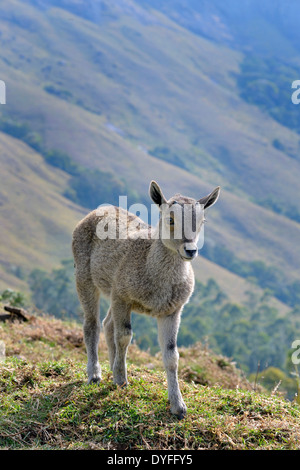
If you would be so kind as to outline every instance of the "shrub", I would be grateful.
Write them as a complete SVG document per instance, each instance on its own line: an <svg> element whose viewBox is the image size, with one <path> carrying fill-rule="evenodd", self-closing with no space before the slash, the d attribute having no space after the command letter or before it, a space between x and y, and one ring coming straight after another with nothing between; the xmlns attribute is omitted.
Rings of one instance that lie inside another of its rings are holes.
<svg viewBox="0 0 300 470"><path fill-rule="evenodd" d="M24 293L18 292L17 292L11 289L5 289L0 295L0 300L4 302L8 302L10 306L17 307L24 307L26 302Z"/></svg>

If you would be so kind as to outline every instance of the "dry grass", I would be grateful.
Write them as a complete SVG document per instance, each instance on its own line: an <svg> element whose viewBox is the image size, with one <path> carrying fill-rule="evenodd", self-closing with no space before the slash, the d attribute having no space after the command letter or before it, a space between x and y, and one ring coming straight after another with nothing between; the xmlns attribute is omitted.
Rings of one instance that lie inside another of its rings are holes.
<svg viewBox="0 0 300 470"><path fill-rule="evenodd" d="M0 326L0 339L6 343L6 356L13 356L33 363L51 360L57 361L71 358L83 362L87 359L83 338L82 326L76 322L65 321L43 314L30 316L30 321L23 323L17 322ZM244 376L229 359L211 352L199 342L188 348L183 347L179 348L180 359L179 364L179 373L183 380L209 386L218 385L231 389L240 388L251 390L252 386ZM143 366L150 370L164 371L160 352L154 356L147 352L140 349L134 342L128 349L128 363L137 366ZM107 347L103 333L100 334L100 347L99 351L100 361L107 361L108 357Z"/></svg>
<svg viewBox="0 0 300 470"><path fill-rule="evenodd" d="M100 385L86 385L86 357L80 325L43 316L34 315L28 323L2 324L0 330L0 340L5 341L7 357L0 365L0 392L1 400L0 423L0 446L5 449L102 449L151 450L238 449L300 449L300 409L298 405L286 401L280 397L254 392L249 384L226 358L212 355L198 344L191 348L181 348L180 353L180 377L181 387L188 409L187 418L181 421L171 415L168 408L165 373L162 369L159 355L154 357L132 345L129 352L128 365L129 385L125 390L113 385L107 359L107 352L102 340L101 359L103 366L103 379Z"/></svg>

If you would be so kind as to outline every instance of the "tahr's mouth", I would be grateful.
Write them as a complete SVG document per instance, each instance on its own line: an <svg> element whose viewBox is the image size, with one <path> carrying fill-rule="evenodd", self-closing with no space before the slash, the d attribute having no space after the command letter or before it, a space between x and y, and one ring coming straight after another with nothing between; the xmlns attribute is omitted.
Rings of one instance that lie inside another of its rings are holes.
<svg viewBox="0 0 300 470"><path fill-rule="evenodd" d="M186 257L182 255L179 253L180 256L182 260L187 261L191 261L196 258L197 255L196 254L192 256L188 257Z"/></svg>

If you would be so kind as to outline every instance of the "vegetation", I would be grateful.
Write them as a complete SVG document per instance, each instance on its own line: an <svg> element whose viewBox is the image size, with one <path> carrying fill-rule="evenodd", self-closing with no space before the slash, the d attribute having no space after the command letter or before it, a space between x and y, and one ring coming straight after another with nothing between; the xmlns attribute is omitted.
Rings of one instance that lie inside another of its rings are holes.
<svg viewBox="0 0 300 470"><path fill-rule="evenodd" d="M33 269L29 275L28 280L32 295L32 301L37 308L46 312L58 318L67 318L77 320L82 318L82 314L75 286L74 269L74 262L71 258L67 260L62 260L60 268L55 269L50 273L40 269ZM101 315L103 318L107 311L107 304L103 298L101 305Z"/></svg>
<svg viewBox="0 0 300 470"><path fill-rule="evenodd" d="M270 196L266 198L258 198L255 202L269 209L278 214L281 214L299 223L300 223L300 212L299 210L292 202L288 205L279 200L275 199Z"/></svg>
<svg viewBox="0 0 300 470"><path fill-rule="evenodd" d="M103 379L100 385L86 385L86 356L82 340L82 332L76 324L62 321L47 316L33 315L29 322L21 324L4 324L0 331L0 339L6 343L7 359L0 364L0 445L2 449L72 450L76 449L173 450L194 450L207 449L214 450L299 449L300 409L297 404L286 401L275 392L268 394L262 390L256 391L239 374L225 357L213 355L199 345L191 349L180 349L180 383L188 408L187 417L181 421L171 415L168 408L165 372L158 366L162 360L138 350L136 345L130 346L128 361L129 386L125 389L113 385L111 373L108 368L107 353L101 336L101 361L103 365ZM197 364L202 373L195 371ZM203 384L205 373L207 381Z"/></svg>
<svg viewBox="0 0 300 470"><path fill-rule="evenodd" d="M209 279L205 285L197 280L194 294L189 303L185 306L178 337L178 345L186 347L191 346L199 341L207 343L214 352L232 358L246 374L256 373L259 363L262 370L270 366L280 369L288 378L290 374L288 358L293 340L300 336L300 325L293 316L282 318L278 311L269 305L267 291L259 300L249 292L248 301L243 305L236 304L228 301L226 296L219 286L213 279ZM38 308L59 318L81 319L81 309L78 301L74 283L73 264L72 260L65 260L60 268L49 273L39 270L32 270L29 279L33 302ZM153 355L159 351L156 321L150 317L134 314L132 320L135 341L142 350L149 350ZM297 391L296 383L293 378L286 389L291 399ZM108 307L107 301L102 298L100 309L101 319L105 317Z"/></svg>
<svg viewBox="0 0 300 470"><path fill-rule="evenodd" d="M237 274L242 277L247 279L265 289L268 289L269 293L288 305L296 309L300 304L300 281L288 282L284 273L279 269L274 266L267 265L264 261L260 260L248 261L241 260L229 249L222 245L211 246L208 242L200 252L203 256L216 263Z"/></svg>
<svg viewBox="0 0 300 470"><path fill-rule="evenodd" d="M291 171L287 170L286 160L277 149L286 149L290 133L280 126L269 132L272 122L266 113L258 119L255 108L246 107L237 92L235 73L239 73L240 54L226 47L177 27L175 22L170 29L167 16L173 12L174 4L157 19L155 9L150 13L140 5L131 16L124 13L123 8L108 2L101 26L89 21L93 19L93 11L80 0L72 22L67 20L66 9L76 10L72 0L59 9L40 9L35 2L30 2L30 8L21 0L16 0L17 8L6 2L0 26L8 35L3 39L3 79L15 85L9 99L9 107L2 107L0 112L6 115L6 121L1 124L4 131L28 141L30 133L46 161L63 170L62 183L54 188L78 204L82 199L85 207L94 207L94 200L78 194L78 178L74 173L74 162L85 166L87 159L91 168L106 169L117 179L123 192L122 175L126 175L127 186L146 189L155 165L157 175L166 181L166 195L171 193L179 180L184 181L184 187L196 192L209 184L222 184L224 198L238 217L238 225L220 209L215 212L214 225L223 227L226 244L232 251L235 247L230 231L235 228L242 245L237 248L241 253L244 236L256 259L257 249L265 241L263 257L265 262L274 255L275 225L282 222L282 216L277 220L267 214L260 215L255 204L247 205L249 197L263 198L269 197L300 210L293 192L299 178L296 156L290 159ZM36 222L37 241L34 248L40 259L29 253L27 239L19 237L11 249L3 243L2 259L7 263L28 265L53 267L58 260L57 250L67 253L69 242L66 235L63 242L56 243L43 236L44 225L36 210L27 216ZM72 204L62 198L50 197L45 190L43 204L48 218L66 233L71 231L77 215ZM286 220L283 227L287 241L285 254L277 250L278 265L284 266L285 275L296 271L300 256L291 248L297 243L298 233L294 223ZM13 197L20 211L26 212L27 198L17 198L14 189L19 186L24 167L24 156L20 155L23 167L22 172L8 172L10 158L6 159L7 174L5 178L8 188L2 209ZM99 191L99 181L106 181L106 175L89 171L84 176L85 186ZM9 149L9 155L31 151L12 139L3 139L3 149ZM8 226L7 218L12 219L5 237L19 221L19 214L12 210L1 216L1 226ZM254 221L261 229L259 238L251 239L243 228ZM104 195L98 192L97 205L101 201L115 200L115 194L106 190ZM58 210L49 210L54 201L62 206L58 224L56 215ZM51 177L49 168L45 179L44 165L38 175L41 181ZM230 192L236 192L238 183L240 198L231 198ZM0 276L4 282L15 281L4 273ZM89 20L83 22L79 18L84 10ZM30 181L30 190L36 187L37 178ZM11 47L17 36L19 40L17 48ZM269 168L273 170L272 177L265 178ZM59 172L54 170L52 178L59 179ZM37 162L30 166L38 172ZM223 217L227 217L227 224L222 225ZM15 285L24 287L16 278ZM295 113L300 108L292 105ZM277 164L272 165L274 154ZM296 135L292 142L299 142ZM20 81L20 69L24 75Z"/></svg>
<svg viewBox="0 0 300 470"><path fill-rule="evenodd" d="M66 261L62 261L62 267L58 269L55 269L49 274L40 269L36 269L31 272L29 276L29 283L32 293L32 299L36 307L51 314L55 315L61 318L79 318L80 313L80 309L75 290L73 276L74 278L73 272L74 268L72 259Z"/></svg>
<svg viewBox="0 0 300 470"><path fill-rule="evenodd" d="M70 187L64 194L65 196L81 206L93 209L104 203L119 205L119 195L127 195L132 200L133 193L124 182L108 172L104 172L98 169L91 170L91 169L78 168L77 174L71 177L69 185Z"/></svg>
<svg viewBox="0 0 300 470"><path fill-rule="evenodd" d="M42 140L41 136L37 133L32 131L28 123L24 123L12 118L6 118L1 115L0 122L0 130L5 133L23 141L35 150L40 151L42 150Z"/></svg>
<svg viewBox="0 0 300 470"><path fill-rule="evenodd" d="M110 172L104 172L98 169L89 169L82 166L73 161L69 155L58 150L52 150L45 153L44 157L47 163L59 168L71 175L69 182L69 188L65 191L64 196L76 203L86 208L93 209L104 203L119 205L119 195L127 195L130 201L135 202L138 196L121 178L118 178Z"/></svg>
<svg viewBox="0 0 300 470"><path fill-rule="evenodd" d="M73 176L74 176L79 173L77 172L79 171L78 164L75 163L68 154L59 150L55 149L56 150L52 150L45 152L44 153L44 158L47 163L55 167L59 168L69 174Z"/></svg>
<svg viewBox="0 0 300 470"><path fill-rule="evenodd" d="M271 365L284 369L286 365L287 355L293 341L299 334L299 324L297 331L293 322L288 318L280 318L277 310L269 306L267 300L263 298L253 304L239 305L226 301L224 295L214 281L210 280L206 285L197 284L194 299L186 307L184 317L182 322L183 330L190 332L190 341L197 337L202 341L206 338L210 346L213 350L233 359L246 372L255 372L259 362L265 367Z"/></svg>
<svg viewBox="0 0 300 470"><path fill-rule="evenodd" d="M11 289L5 289L0 295L0 302L4 302L14 307L22 307L25 305L26 301L24 294L20 292L17 292Z"/></svg>
<svg viewBox="0 0 300 470"><path fill-rule="evenodd" d="M171 150L167 147L155 147L154 149L149 152L149 153L157 158L160 158L177 166L184 169L186 168L185 158L177 155Z"/></svg>
<svg viewBox="0 0 300 470"><path fill-rule="evenodd" d="M41 322L21 328L23 336L18 336L12 325L0 327L10 356L2 368L4 397L0 427L5 447L46 447L99 446L179 445L227 448L293 448L299 444L291 430L293 422L284 420L291 408L282 401L279 418L273 401L254 394L250 405L247 395L236 391L208 390L206 385L215 386L208 374L219 361L218 370L226 371L233 360L258 382L268 382L269 389L287 390L292 399L296 383L290 380L289 346L299 331L299 282L288 281L290 272L296 272L299 266L298 241L299 204L294 195L299 177L299 108L291 104L291 81L298 76L298 70L277 60L263 60L247 55L238 78L240 98L235 87L234 73L238 73L240 54L211 41L182 31L161 14L158 21L155 13L132 8L129 16L108 2L101 26L66 15L64 9L40 10L31 2L30 8L17 0L5 3L1 20L3 78L15 88L9 98L9 115L0 119L3 184L1 190L2 264L1 279L7 285L15 279L24 288L29 278L33 300L39 308L59 317L78 319L81 315L74 287L71 261L65 261L59 269L50 270L69 251L71 229L82 214L69 200L88 209L105 201L114 202L117 194L147 183L153 164L166 183L166 193L180 179L193 191L209 184L222 184L228 208L239 215L235 219L217 209L215 223L223 228L222 217L227 218L223 233L228 249L213 250L209 256L227 269L267 289L295 309L287 319L268 305L267 297L256 300L250 296L246 305L233 305L213 281L197 285L195 294L183 316L179 339L180 345L193 345L195 361L186 362L181 378L188 379L187 397L191 392L192 381L199 384L199 398L189 400L192 411L195 399L198 407L187 429L180 423L157 424L143 400L136 402L146 414L131 421L130 408L123 414L124 394L111 387L108 369L104 368L104 388L92 392L84 386L85 358L78 373L67 361L68 354L76 364L83 348L64 323L56 323L54 330ZM155 321L134 314L135 342L155 354L158 349ZM228 355L229 359L220 358L204 368L194 342L200 339L219 353ZM266 264L276 243L276 227L284 223L286 251L275 253L282 271ZM166 394L160 386L164 374L156 375L143 366L138 374L153 385L151 400ZM232 228L237 231L242 253L244 236L255 261L243 262L233 254L235 240L230 233ZM251 239L243 228L254 223L260 225L262 238ZM22 295L9 291L1 294L5 302L22 304ZM97 416L96 438L87 422L95 402ZM116 416L110 432L98 425L114 412ZM241 98L265 111L261 117L245 107ZM260 215L256 203L286 217L269 217L267 211ZM124 444L123 424L129 437L139 430L140 434ZM256 247L264 244L263 260L257 261ZM295 133L276 125L276 136L269 116ZM120 179L122 172L130 177L131 188ZM162 423L169 419L166 410L157 416ZM27 266L45 268L34 271L26 278ZM96 171L84 168L86 155ZM83 439L77 436L79 419L82 423ZM26 143L29 148L7 137L12 136ZM95 399L107 399L104 409ZM89 18L91 10L79 1ZM147 363L153 364L156 358L147 355ZM44 162L32 151L31 147L41 153ZM61 410L64 420L54 421ZM105 315L106 307L102 301L101 316ZM5 393L10 382L12 397ZM137 396L143 393L142 387L136 387ZM17 266L17 270L8 272L8 266ZM79 381L80 393L72 386ZM112 169L109 173L101 172L103 167ZM231 199L231 191L241 195ZM138 148L149 149L149 155ZM201 399L208 411L202 410ZM293 148L287 144L291 136Z"/></svg>
<svg viewBox="0 0 300 470"><path fill-rule="evenodd" d="M0 117L0 130L14 137L23 141L35 150L39 151L47 163L62 170L72 176L69 180L69 188L64 192L64 196L76 203L86 208L93 209L104 203L108 203L118 205L119 201L119 195L127 195L131 204L135 202L138 196L122 179L117 177L110 172L104 172L99 169L89 169L77 163L66 153L60 150L56 149L47 150L41 135L31 131L29 124L20 122L10 118Z"/></svg>
<svg viewBox="0 0 300 470"><path fill-rule="evenodd" d="M298 69L289 64L286 64L274 58L269 58L246 54L241 66L240 74L237 79L237 84L240 90L241 97L247 102L258 106L272 117L283 125L295 131L300 134L300 117L299 110L291 101L292 90L291 86L293 81L298 77ZM283 149L278 138L275 142L275 147ZM293 158L298 158L296 153Z"/></svg>
<svg viewBox="0 0 300 470"><path fill-rule="evenodd" d="M44 86L44 90L48 93L56 96L62 99L63 99L67 100L72 99L72 94L69 90L63 89L57 87L52 84L49 84Z"/></svg>

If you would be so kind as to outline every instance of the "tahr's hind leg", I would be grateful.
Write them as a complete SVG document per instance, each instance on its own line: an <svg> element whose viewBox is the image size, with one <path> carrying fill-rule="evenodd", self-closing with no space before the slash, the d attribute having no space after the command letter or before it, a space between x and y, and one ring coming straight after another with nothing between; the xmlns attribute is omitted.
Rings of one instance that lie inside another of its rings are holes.
<svg viewBox="0 0 300 470"><path fill-rule="evenodd" d="M108 348L109 359L110 365L111 370L113 371L113 367L114 363L116 350L114 336L114 325L112 316L111 312L111 308L109 308L108 312L104 320L103 321L103 327L106 341Z"/></svg>
<svg viewBox="0 0 300 470"><path fill-rule="evenodd" d="M77 291L84 313L84 323L83 327L85 344L86 345L88 360L87 368L88 378L88 383L95 383L101 381L101 370L98 359L98 350L100 330L100 314L99 310L100 294L99 290L91 283L84 282L83 284L77 281Z"/></svg>

